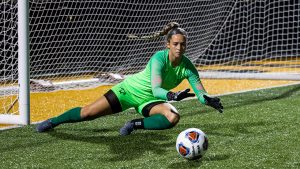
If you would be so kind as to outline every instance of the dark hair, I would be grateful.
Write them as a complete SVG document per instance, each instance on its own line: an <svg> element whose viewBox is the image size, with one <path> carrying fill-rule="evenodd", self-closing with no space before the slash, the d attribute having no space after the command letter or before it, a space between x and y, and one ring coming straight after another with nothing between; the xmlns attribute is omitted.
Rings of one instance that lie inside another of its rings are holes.
<svg viewBox="0 0 300 169"><path fill-rule="evenodd" d="M173 35L180 34L186 37L187 37L187 34L185 30L181 28L179 28L179 24L176 22L171 22L164 26L162 30L149 35L143 36L136 35L130 34L126 36L130 39L155 39L160 37L163 36L167 35L166 39L168 43Z"/></svg>
<svg viewBox="0 0 300 169"><path fill-rule="evenodd" d="M177 27L178 28L174 28L170 30L167 34L166 39L167 42L170 42L170 38L171 39L173 35L180 34L186 37L187 37L187 33L184 29Z"/></svg>

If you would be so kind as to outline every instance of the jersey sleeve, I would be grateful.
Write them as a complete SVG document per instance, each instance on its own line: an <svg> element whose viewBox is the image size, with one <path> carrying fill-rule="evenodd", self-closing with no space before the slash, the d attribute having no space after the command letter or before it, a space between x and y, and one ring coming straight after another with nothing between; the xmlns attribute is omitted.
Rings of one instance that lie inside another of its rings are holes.
<svg viewBox="0 0 300 169"><path fill-rule="evenodd" d="M150 63L150 68L151 84L152 90L154 97L165 100L167 100L167 94L169 91L162 88L162 72L164 68L164 59L158 54L156 54L151 58Z"/></svg>
<svg viewBox="0 0 300 169"><path fill-rule="evenodd" d="M202 84L197 70L193 64L189 61L187 65L187 72L186 70L187 79L189 82L200 103L205 104L206 104L206 99L202 96L207 94L207 93Z"/></svg>

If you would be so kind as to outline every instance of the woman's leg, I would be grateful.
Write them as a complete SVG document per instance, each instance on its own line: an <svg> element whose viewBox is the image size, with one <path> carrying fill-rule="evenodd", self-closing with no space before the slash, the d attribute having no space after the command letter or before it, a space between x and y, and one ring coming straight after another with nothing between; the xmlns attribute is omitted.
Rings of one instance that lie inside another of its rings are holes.
<svg viewBox="0 0 300 169"><path fill-rule="evenodd" d="M118 100L114 93L112 91L108 91L104 96L102 96L94 102L86 106L82 107L76 107L69 110L58 116L49 119L39 124L35 129L39 132L44 132L54 128L55 127L61 124L66 123L72 123L90 120L92 120L98 117L115 113L122 111ZM110 107L114 107L113 109ZM113 104L113 106L110 105Z"/></svg>
<svg viewBox="0 0 300 169"><path fill-rule="evenodd" d="M146 110L147 111L143 111L143 114L147 117L145 118L139 119L135 119L125 124L123 128L120 129L120 134L123 135L128 135L134 130L138 129L155 130L161 130L171 128L177 124L180 118L180 117L176 108L169 103L161 103L154 105L153 108L150 104L150 109L147 110L147 106L145 106Z"/></svg>
<svg viewBox="0 0 300 169"><path fill-rule="evenodd" d="M146 129L150 129L154 130L156 129L160 130L161 129L166 129L171 128L176 125L179 121L180 117L175 107L169 103L163 103L155 106L151 109L149 113L149 117L145 118L144 119L144 128ZM155 120L158 119L160 120Z"/></svg>
<svg viewBox="0 0 300 169"><path fill-rule="evenodd" d="M106 97L105 96L101 96L101 97L91 104L90 104L86 106L82 107L80 114L81 118L85 120L92 120L99 117L111 114L113 114L113 112L109 103Z"/></svg>

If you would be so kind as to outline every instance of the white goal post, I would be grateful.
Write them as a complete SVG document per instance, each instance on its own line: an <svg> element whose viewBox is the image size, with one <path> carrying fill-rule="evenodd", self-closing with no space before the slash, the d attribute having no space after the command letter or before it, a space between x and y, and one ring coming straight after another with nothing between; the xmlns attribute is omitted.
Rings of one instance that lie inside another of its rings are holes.
<svg viewBox="0 0 300 169"><path fill-rule="evenodd" d="M18 27L17 31L18 35L18 55L17 53L18 58L17 62L18 64L17 68L18 72L18 96L14 100L14 101L10 103L9 107L3 110L8 110L4 114L0 114L0 123L9 124L17 124L26 125L30 124L29 110L30 108L29 73L29 30L28 18L29 14L29 7L28 0L18 0L17 4L18 8L17 12L18 22ZM19 114L14 114L16 113L10 114L8 113L18 101L18 107Z"/></svg>
<svg viewBox="0 0 300 169"><path fill-rule="evenodd" d="M247 0L230 0L226 1L214 0L147 0L143 1L133 0L112 1L102 0L86 0L82 1L70 0L1 0L0 5L1 9L0 32L1 59L0 84L0 123L19 124L29 124L30 93L36 93L63 90L93 88L105 83L116 83L128 75L141 71L154 53L165 48L165 39L161 37L154 40L140 39L136 40L128 38L128 35L146 36L157 33L169 22L178 22L188 33L187 49L186 53L197 67L201 78L248 79L300 80L300 4L295 1Z"/></svg>

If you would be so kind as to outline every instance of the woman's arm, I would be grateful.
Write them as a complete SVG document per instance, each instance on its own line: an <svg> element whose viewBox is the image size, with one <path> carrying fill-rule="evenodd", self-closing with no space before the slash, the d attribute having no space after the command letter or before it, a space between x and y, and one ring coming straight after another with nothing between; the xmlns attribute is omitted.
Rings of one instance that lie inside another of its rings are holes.
<svg viewBox="0 0 300 169"><path fill-rule="evenodd" d="M164 61L162 58L164 57L159 57L156 55L152 57L150 61L150 66L151 82L152 90L154 97L165 100L167 100L167 94L169 91L162 88L162 80L163 82L162 75L162 71L164 68Z"/></svg>
<svg viewBox="0 0 300 169"><path fill-rule="evenodd" d="M189 61L187 65L187 70L186 75L187 73L187 79L189 82L200 103L205 104L206 104L206 101L204 97L202 96L207 95L207 93L201 81L197 70L193 64Z"/></svg>

